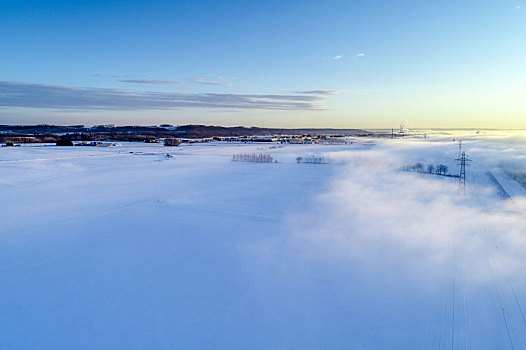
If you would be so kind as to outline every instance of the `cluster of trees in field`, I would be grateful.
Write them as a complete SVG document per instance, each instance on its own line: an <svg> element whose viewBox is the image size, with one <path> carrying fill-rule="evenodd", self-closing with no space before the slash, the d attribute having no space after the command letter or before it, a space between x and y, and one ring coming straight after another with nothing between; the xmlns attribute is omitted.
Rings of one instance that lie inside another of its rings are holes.
<svg viewBox="0 0 526 350"><path fill-rule="evenodd" d="M274 161L273 157L269 154L259 153L258 154L254 153L246 154L247 153L244 153L240 154L234 154L231 161L248 162L269 163L275 162Z"/></svg>
<svg viewBox="0 0 526 350"><path fill-rule="evenodd" d="M310 156L301 157L297 157L296 159L297 163L302 163L321 164L326 164L331 162L329 158L325 156L324 156L308 155Z"/></svg>
<svg viewBox="0 0 526 350"><path fill-rule="evenodd" d="M448 166L441 164L435 165L431 164L425 165L422 163L419 162L411 164L406 164L403 168L402 170L407 171L411 171L423 173L427 173L441 175L449 175L448 170Z"/></svg>
<svg viewBox="0 0 526 350"><path fill-rule="evenodd" d="M21 134L10 134L6 135L0 136L0 144L7 144L11 143L15 144L28 143L54 143L58 140L60 140L60 137L56 135L37 135L37 136Z"/></svg>
<svg viewBox="0 0 526 350"><path fill-rule="evenodd" d="M179 139L175 138L166 138L164 141L164 146L179 146L181 142Z"/></svg>

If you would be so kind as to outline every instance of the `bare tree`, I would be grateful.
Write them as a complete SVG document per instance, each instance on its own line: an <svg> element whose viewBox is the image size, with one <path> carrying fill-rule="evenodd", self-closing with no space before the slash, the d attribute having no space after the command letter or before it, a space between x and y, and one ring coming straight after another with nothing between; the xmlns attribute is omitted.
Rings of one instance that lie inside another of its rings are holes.
<svg viewBox="0 0 526 350"><path fill-rule="evenodd" d="M446 175L448 171L448 167L446 165L440 164L438 164L436 170L437 168L437 174L444 175Z"/></svg>

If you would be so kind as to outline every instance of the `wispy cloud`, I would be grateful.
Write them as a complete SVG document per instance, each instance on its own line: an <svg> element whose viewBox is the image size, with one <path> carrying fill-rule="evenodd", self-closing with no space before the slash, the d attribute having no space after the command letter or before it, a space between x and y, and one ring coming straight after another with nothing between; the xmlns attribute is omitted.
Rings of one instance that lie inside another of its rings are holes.
<svg viewBox="0 0 526 350"><path fill-rule="evenodd" d="M329 96L345 94L358 94L362 95L367 94L371 94L380 93L384 91L385 90L377 89L354 89L352 90L348 89L344 89L342 90L315 90L299 91L295 91L295 93L308 95Z"/></svg>
<svg viewBox="0 0 526 350"><path fill-rule="evenodd" d="M178 82L177 81L169 80L162 80L142 79L119 79L120 82L129 83L139 84L160 85L171 85L178 84Z"/></svg>
<svg viewBox="0 0 526 350"><path fill-rule="evenodd" d="M140 74L139 75L133 74L115 74L117 75L112 75L112 78L117 79L136 79L145 78L148 76Z"/></svg>
<svg viewBox="0 0 526 350"><path fill-rule="evenodd" d="M320 103L327 97L322 94L245 94L190 93L170 92L136 91L124 89L118 89L63 86L0 81L0 106L9 107L44 108L91 110L164 110L186 108L243 109L288 110L319 110L323 109Z"/></svg>
<svg viewBox="0 0 526 350"><path fill-rule="evenodd" d="M295 92L299 94L316 95L323 95L327 96L330 95L338 95L344 93L348 93L351 91L347 90L309 90L307 91L297 91Z"/></svg>
<svg viewBox="0 0 526 350"><path fill-rule="evenodd" d="M233 85L232 81L236 79L233 78L231 79L224 77L221 76L216 79L212 80L213 79L197 78L191 79L196 83L208 85L219 86L229 87Z"/></svg>
<svg viewBox="0 0 526 350"><path fill-rule="evenodd" d="M155 85L171 85L178 84L178 82L174 80L170 80L152 79L146 75L119 74L111 76L112 78L117 79L119 82L136 84Z"/></svg>
<svg viewBox="0 0 526 350"><path fill-rule="evenodd" d="M359 53L354 56L356 57L364 57L365 55L365 53Z"/></svg>
<svg viewBox="0 0 526 350"><path fill-rule="evenodd" d="M334 60L338 60L344 57L343 55L335 55L337 56L333 56L332 59Z"/></svg>
<svg viewBox="0 0 526 350"><path fill-rule="evenodd" d="M514 7L515 10L520 10L522 8L519 4L518 6Z"/></svg>

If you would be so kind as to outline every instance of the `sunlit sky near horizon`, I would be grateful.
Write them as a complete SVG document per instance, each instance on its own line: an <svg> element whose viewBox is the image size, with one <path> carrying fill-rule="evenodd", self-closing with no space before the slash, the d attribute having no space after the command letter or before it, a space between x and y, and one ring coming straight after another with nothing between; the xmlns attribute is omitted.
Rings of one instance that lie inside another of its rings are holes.
<svg viewBox="0 0 526 350"><path fill-rule="evenodd" d="M1 1L0 17L0 124L53 124L201 124L291 127L391 128L406 120L409 127L526 128L526 0L474 1L258 1Z"/></svg>

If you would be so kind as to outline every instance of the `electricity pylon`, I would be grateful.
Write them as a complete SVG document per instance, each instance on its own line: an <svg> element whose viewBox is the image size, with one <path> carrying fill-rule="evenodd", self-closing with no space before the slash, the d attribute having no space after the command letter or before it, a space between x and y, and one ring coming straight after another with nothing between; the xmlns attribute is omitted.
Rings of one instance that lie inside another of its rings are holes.
<svg viewBox="0 0 526 350"><path fill-rule="evenodd" d="M469 166L469 162L471 162L471 160L467 158L465 153L463 150L462 153L458 159L456 159L458 165L460 165L458 194L462 193L464 196L466 192L466 167Z"/></svg>

